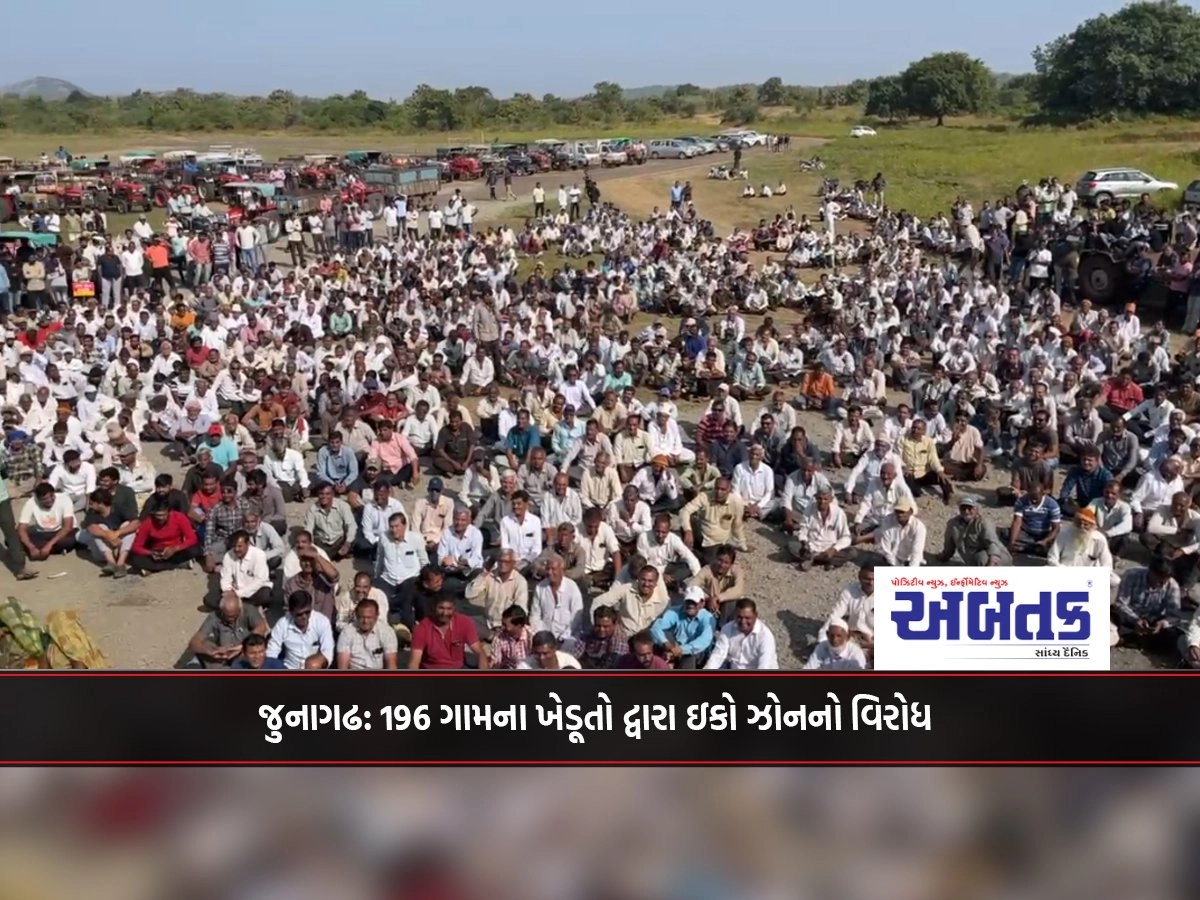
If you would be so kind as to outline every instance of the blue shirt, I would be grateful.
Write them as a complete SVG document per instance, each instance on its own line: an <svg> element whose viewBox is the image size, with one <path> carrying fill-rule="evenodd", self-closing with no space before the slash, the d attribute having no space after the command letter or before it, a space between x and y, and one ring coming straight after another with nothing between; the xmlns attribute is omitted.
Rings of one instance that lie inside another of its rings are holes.
<svg viewBox="0 0 1200 900"><path fill-rule="evenodd" d="M1074 466L1068 472L1059 497L1059 504L1064 505L1071 502L1081 508L1102 496L1104 488L1112 478L1111 474L1104 466L1099 466L1091 473L1085 472L1081 466Z"/></svg>
<svg viewBox="0 0 1200 900"><path fill-rule="evenodd" d="M327 445L320 449L317 456L316 471L319 480L331 484L337 484L341 483L350 484L357 480L359 472L357 459L353 451L347 446L343 444L339 453L333 453Z"/></svg>
<svg viewBox="0 0 1200 900"><path fill-rule="evenodd" d="M221 467L226 472L239 459L239 451L235 442L226 435L221 440L217 445L205 444L210 450L213 462Z"/></svg>
<svg viewBox="0 0 1200 900"><path fill-rule="evenodd" d="M505 450L511 452L520 460L525 460L533 447L541 444L539 429L532 424L524 429L514 426L509 430L504 443Z"/></svg>
<svg viewBox="0 0 1200 900"><path fill-rule="evenodd" d="M715 623L714 615L706 609L701 608L695 617L689 617L685 614L683 605L668 608L652 625L650 631L656 645L664 645L669 640L680 646L684 655L691 656L702 654L710 649L714 641Z"/></svg>
<svg viewBox="0 0 1200 900"><path fill-rule="evenodd" d="M279 670L286 669L283 660L268 657L264 659L261 669L256 669L250 666L246 660L242 658L238 658L231 664L230 668L235 669L252 671L269 670Z"/></svg>
<svg viewBox="0 0 1200 900"><path fill-rule="evenodd" d="M1041 502L1035 506L1027 494L1018 500L1014 507L1014 516L1020 516L1022 520L1022 527L1025 532L1037 537L1043 537L1048 534L1053 527L1061 522L1062 516L1058 502L1048 495L1043 496Z"/></svg>

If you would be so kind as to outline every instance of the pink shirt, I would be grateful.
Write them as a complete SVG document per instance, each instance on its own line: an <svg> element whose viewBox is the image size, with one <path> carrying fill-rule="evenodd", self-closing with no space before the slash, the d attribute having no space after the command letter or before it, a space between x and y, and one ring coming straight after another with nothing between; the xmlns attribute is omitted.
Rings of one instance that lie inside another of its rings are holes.
<svg viewBox="0 0 1200 900"><path fill-rule="evenodd" d="M407 464L417 465L418 457L408 438L398 432L394 432L391 440L386 443L378 440L371 445L367 456L378 457L385 468L393 474L397 473Z"/></svg>

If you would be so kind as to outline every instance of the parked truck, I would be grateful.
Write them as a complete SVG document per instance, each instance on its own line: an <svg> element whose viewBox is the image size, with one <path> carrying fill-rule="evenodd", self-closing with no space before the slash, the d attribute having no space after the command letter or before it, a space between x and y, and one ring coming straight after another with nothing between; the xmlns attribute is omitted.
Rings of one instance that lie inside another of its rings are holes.
<svg viewBox="0 0 1200 900"><path fill-rule="evenodd" d="M409 166L375 165L367 167L362 174L362 180L372 192L377 189L388 195L403 195L409 198L437 195L441 186L440 167L435 164Z"/></svg>

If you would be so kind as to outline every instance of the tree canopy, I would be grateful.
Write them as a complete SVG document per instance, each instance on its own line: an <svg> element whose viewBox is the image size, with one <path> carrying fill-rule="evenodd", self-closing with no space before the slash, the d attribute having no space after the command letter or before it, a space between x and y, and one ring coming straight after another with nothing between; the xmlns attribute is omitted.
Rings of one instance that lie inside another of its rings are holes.
<svg viewBox="0 0 1200 900"><path fill-rule="evenodd" d="M1062 116L1088 118L1116 112L1172 114L1193 113L1200 108L1200 16L1192 8L1174 0L1132 3L1113 15L1100 15L1088 20L1071 32L1033 51L1037 76L1033 91L1045 112Z"/></svg>

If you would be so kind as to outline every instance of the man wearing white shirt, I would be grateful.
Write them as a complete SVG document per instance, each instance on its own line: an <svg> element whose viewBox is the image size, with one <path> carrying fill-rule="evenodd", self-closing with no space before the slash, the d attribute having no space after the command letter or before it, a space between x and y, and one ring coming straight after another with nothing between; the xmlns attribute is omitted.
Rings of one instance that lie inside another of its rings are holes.
<svg viewBox="0 0 1200 900"><path fill-rule="evenodd" d="M860 627L864 626L873 632L874 626L874 566L864 565L859 568L856 580L843 586L825 622L818 632L817 639L821 641L827 638L830 624L837 619L854 622Z"/></svg>
<svg viewBox="0 0 1200 900"><path fill-rule="evenodd" d="M379 542L376 553L374 572L376 583L387 595L389 603L389 616L394 613L410 630L415 627L416 619L412 593L399 590L403 583L418 576L429 560L424 540L416 531L408 529L408 520L403 512L392 513L389 522L389 532Z"/></svg>
<svg viewBox="0 0 1200 900"><path fill-rule="evenodd" d="M807 670L851 671L868 669L868 665L863 649L855 642L849 639L850 627L845 619L837 618L830 621L827 630L827 637L819 642L803 668Z"/></svg>
<svg viewBox="0 0 1200 900"><path fill-rule="evenodd" d="M651 530L638 536L636 547L636 553L645 559L648 564L657 568L669 587L698 574L702 567L696 556L683 542L680 536L671 530L671 516L665 512L655 516Z"/></svg>
<svg viewBox="0 0 1200 900"><path fill-rule="evenodd" d="M748 460L737 465L733 473L733 488L745 505L745 514L748 519L764 520L772 516L780 503L775 495L775 478L773 470L764 462L765 452L761 445L756 444L750 448Z"/></svg>
<svg viewBox="0 0 1200 900"><path fill-rule="evenodd" d="M283 492L285 499L291 502L298 502L306 496L310 483L309 476L302 457L298 451L287 446L286 438L276 439L272 438L268 442L262 461L262 467Z"/></svg>
<svg viewBox="0 0 1200 900"><path fill-rule="evenodd" d="M855 533L860 537L871 534L888 515L892 513L897 503L904 499L911 501L914 499L911 491L899 475L895 466L891 462L881 465L879 475L868 482L865 488L855 516Z"/></svg>
<svg viewBox="0 0 1200 900"><path fill-rule="evenodd" d="M735 603L735 618L720 629L714 642L713 649L704 668L708 670L728 669L733 670L775 670L779 668L774 634L758 617L756 604L750 598L742 598Z"/></svg>
<svg viewBox="0 0 1200 900"><path fill-rule="evenodd" d="M529 495L524 491L516 491L512 497L512 513L504 517L500 523L500 543L502 549L512 549L516 555L518 567L523 575L527 575L534 560L542 553L544 536L541 522L538 517L529 512Z"/></svg>
<svg viewBox="0 0 1200 900"><path fill-rule="evenodd" d="M234 594L243 601L262 607L270 606L271 597L271 577L267 558L265 552L252 544L248 532L243 529L233 533L229 540L230 549L224 555L220 570L220 587L223 594Z"/></svg>
<svg viewBox="0 0 1200 900"><path fill-rule="evenodd" d="M923 565L926 539L926 526L915 514L915 506L911 498L904 497L896 502L893 513L882 520L874 535L874 540L877 550L890 566L915 567Z"/></svg>
<svg viewBox="0 0 1200 900"><path fill-rule="evenodd" d="M374 558L378 544L389 532L391 517L397 512L407 515L402 502L391 494L392 486L384 479L378 479L375 484L371 498L364 502L361 512L361 522L355 541L355 552L368 558Z"/></svg>
<svg viewBox="0 0 1200 900"><path fill-rule="evenodd" d="M894 466L898 478L902 480L903 465L899 456L884 437L877 437L873 448L861 457L846 479L844 489L847 500L852 504L857 502L858 493L873 478L877 477L883 464L890 463Z"/></svg>
<svg viewBox="0 0 1200 900"><path fill-rule="evenodd" d="M94 464L83 460L78 450L71 449L63 453L63 462L53 468L47 479L57 493L66 494L71 500L76 511L81 512L85 510L89 496L96 488L97 473Z"/></svg>
<svg viewBox="0 0 1200 900"><path fill-rule="evenodd" d="M267 658L282 659L285 669L294 670L328 668L334 659L335 644L332 623L324 614L313 610L313 599L307 592L297 591L287 598L288 611L271 630L267 648Z"/></svg>
<svg viewBox="0 0 1200 900"><path fill-rule="evenodd" d="M651 458L661 455L666 456L672 466L685 465L696 461L694 452L684 447L680 428L671 416L673 410L667 404L659 404L655 411L655 419L650 424L647 430L647 450Z"/></svg>
<svg viewBox="0 0 1200 900"><path fill-rule="evenodd" d="M479 346L472 357L466 361L462 369L461 382L464 393L469 396L476 396L484 393L488 387L495 381L495 366L493 360L487 354L486 348Z"/></svg>
<svg viewBox="0 0 1200 900"><path fill-rule="evenodd" d="M574 581L565 577L565 562L561 556L554 554L546 562L547 577L536 587L530 610L530 627L534 632L549 631L554 635L563 651L573 654L578 642L578 636L585 628L584 605L581 591Z"/></svg>
<svg viewBox="0 0 1200 900"><path fill-rule="evenodd" d="M1097 527L1107 540L1111 555L1115 556L1120 554L1126 540L1133 528L1133 515L1129 503L1121 497L1122 490L1119 481L1114 478L1106 484L1101 497L1093 501L1087 508L1095 514Z"/></svg>

